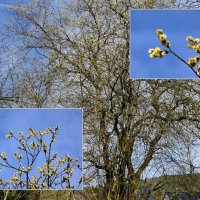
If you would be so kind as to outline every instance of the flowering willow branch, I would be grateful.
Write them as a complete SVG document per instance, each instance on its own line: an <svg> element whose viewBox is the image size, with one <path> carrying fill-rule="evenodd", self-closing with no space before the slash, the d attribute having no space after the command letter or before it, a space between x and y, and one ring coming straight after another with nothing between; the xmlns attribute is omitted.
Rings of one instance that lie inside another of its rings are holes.
<svg viewBox="0 0 200 200"><path fill-rule="evenodd" d="M18 144L18 152L14 152L13 156L16 161L13 165L10 161L12 159L8 157L5 152L0 153L0 166L14 171L13 175L10 179L5 181L0 176L0 187L8 189L52 189L50 188L56 189L56 185L57 186L62 189L70 189L76 187L70 184L70 180L74 173L74 167L75 167L82 171L80 164L78 162L78 158L74 159L68 155L66 155L63 157L58 157L58 154L56 152L52 153L52 146L56 140L57 137L58 127L55 127L55 129L48 128L43 131L35 131L30 127L27 135L19 131L18 135L14 135L11 129L6 136L7 139L11 139L15 140ZM45 158L43 166L37 166L37 173L33 171L36 160L40 159L39 155ZM79 180L77 188L79 187L82 181L82 176Z"/></svg>
<svg viewBox="0 0 200 200"><path fill-rule="evenodd" d="M156 47L155 49L152 48L148 50L149 55L150 53L150 58L162 58L168 54L169 53L173 54L173 55L185 64L194 72L196 76L200 78L200 63L197 67L197 63L199 62L200 58L199 56L194 56L196 57L189 58L187 62L171 49L171 42L166 40L167 36L164 34L162 29L158 29L157 28L156 33L161 45L165 46L167 48L166 50L162 50L160 47ZM187 47L195 50L197 52L195 53L200 53L200 39L198 38L194 38L191 36L189 36L185 39L189 42L188 43Z"/></svg>

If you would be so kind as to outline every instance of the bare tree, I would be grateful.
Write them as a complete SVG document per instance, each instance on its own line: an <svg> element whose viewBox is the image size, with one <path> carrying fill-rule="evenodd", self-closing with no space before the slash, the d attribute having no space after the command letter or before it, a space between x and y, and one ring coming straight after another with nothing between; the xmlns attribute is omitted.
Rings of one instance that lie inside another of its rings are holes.
<svg viewBox="0 0 200 200"><path fill-rule="evenodd" d="M99 192L98 199L135 199L142 179L153 174L161 175L161 170L165 161L164 153L176 145L174 141L186 136L198 136L199 128L199 83L195 81L173 81L167 80L135 81L129 80L129 9L134 8L156 8L175 7L177 2L173 1L143 1L97 0L79 0L56 5L50 0L33 2L29 5L20 6L11 10L13 16L12 21L5 25L3 32L5 40L11 41L23 57L24 62L20 65L20 72L16 70L11 76L17 86L15 90L19 97L18 106L28 107L32 106L36 107L63 106L61 107L75 106L84 108L84 150L85 172L84 181L85 187L97 187ZM148 174L149 166L153 166Z"/></svg>

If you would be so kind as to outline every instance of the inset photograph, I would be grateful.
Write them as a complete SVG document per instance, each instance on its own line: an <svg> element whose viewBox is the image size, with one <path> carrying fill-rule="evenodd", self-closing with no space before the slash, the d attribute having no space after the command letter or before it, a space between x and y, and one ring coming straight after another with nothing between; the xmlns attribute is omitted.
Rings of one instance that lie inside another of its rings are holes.
<svg viewBox="0 0 200 200"><path fill-rule="evenodd" d="M132 79L188 79L200 78L200 29L199 25L200 14L200 10L131 10L130 13L131 22L130 35L130 64L131 68L130 73Z"/></svg>
<svg viewBox="0 0 200 200"><path fill-rule="evenodd" d="M0 109L0 185L0 189L14 189L18 190L43 189L60 189L82 189L82 109Z"/></svg>

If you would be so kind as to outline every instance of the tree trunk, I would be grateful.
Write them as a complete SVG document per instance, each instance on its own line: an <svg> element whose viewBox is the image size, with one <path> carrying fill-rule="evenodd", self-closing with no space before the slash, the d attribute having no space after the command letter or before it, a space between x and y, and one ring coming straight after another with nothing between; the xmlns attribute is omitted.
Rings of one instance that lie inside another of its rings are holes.
<svg viewBox="0 0 200 200"><path fill-rule="evenodd" d="M130 184L130 191L129 196L131 200L135 200L138 199L136 195L136 191L138 190L140 179L137 177L131 177L129 182Z"/></svg>

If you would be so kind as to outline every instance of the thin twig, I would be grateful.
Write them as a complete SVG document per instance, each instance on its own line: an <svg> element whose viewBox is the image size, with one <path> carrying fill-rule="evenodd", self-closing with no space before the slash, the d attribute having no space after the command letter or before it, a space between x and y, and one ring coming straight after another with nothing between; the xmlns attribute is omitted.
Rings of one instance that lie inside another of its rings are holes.
<svg viewBox="0 0 200 200"><path fill-rule="evenodd" d="M198 78L200 78L200 77L194 69L183 59L178 55L169 47L166 47L169 49L169 53L171 53L180 60L184 63L195 73Z"/></svg>

